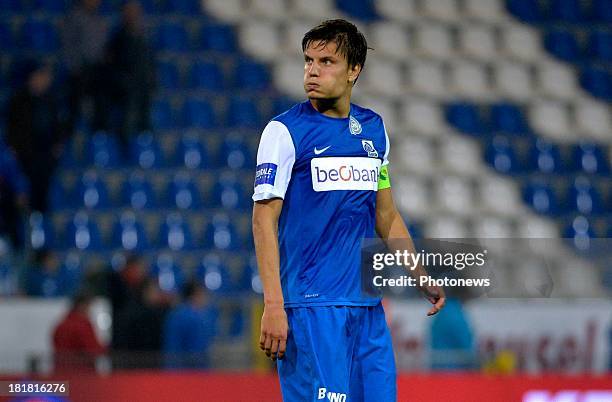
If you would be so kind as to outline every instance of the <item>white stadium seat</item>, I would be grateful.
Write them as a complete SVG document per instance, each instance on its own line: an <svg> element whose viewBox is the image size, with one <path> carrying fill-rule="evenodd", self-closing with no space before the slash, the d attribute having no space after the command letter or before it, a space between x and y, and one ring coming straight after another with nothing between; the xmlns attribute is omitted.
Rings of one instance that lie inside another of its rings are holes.
<svg viewBox="0 0 612 402"><path fill-rule="evenodd" d="M440 153L440 159L446 171L464 175L475 175L483 170L481 152L479 144L472 140L458 135L448 135L440 139L440 143L439 147Z"/></svg>
<svg viewBox="0 0 612 402"><path fill-rule="evenodd" d="M487 61L496 59L498 56L497 50L498 46L496 39L494 30L489 26L482 24L473 25L464 27L459 31L459 46L464 56L472 57L482 61Z"/></svg>
<svg viewBox="0 0 612 402"><path fill-rule="evenodd" d="M246 16L242 0L203 0L201 3L204 10L209 14L225 22L235 22L239 21Z"/></svg>
<svg viewBox="0 0 612 402"><path fill-rule="evenodd" d="M371 54L377 58L382 56L402 60L408 57L410 53L410 39L407 28L401 24L387 21L373 23L369 28L368 45L374 49Z"/></svg>
<svg viewBox="0 0 612 402"><path fill-rule="evenodd" d="M417 95L423 95L434 98L444 98L449 96L447 75L444 71L444 67L441 63L434 61L420 60L416 60L408 64L406 71L407 76L406 80L409 86L410 91Z"/></svg>
<svg viewBox="0 0 612 402"><path fill-rule="evenodd" d="M281 54L281 39L278 26L273 22L254 20L250 20L241 25L239 32L240 43L243 49L252 56L263 61L270 61L277 57Z"/></svg>
<svg viewBox="0 0 612 402"><path fill-rule="evenodd" d="M291 0L289 9L290 9L291 14L299 19L305 18L310 19L316 19L320 20L338 17L339 13L334 6L333 0L310 0L306 1L300 0Z"/></svg>
<svg viewBox="0 0 612 402"><path fill-rule="evenodd" d="M424 235L426 238L439 239L466 238L468 235L468 231L466 223L460 219L451 215L440 216L436 215L426 222L424 230Z"/></svg>
<svg viewBox="0 0 612 402"><path fill-rule="evenodd" d="M590 100L580 100L574 103L574 112L577 131L597 140L602 142L606 142L612 145L612 107L603 103Z"/></svg>
<svg viewBox="0 0 612 402"><path fill-rule="evenodd" d="M461 17L459 12L458 1L456 0L429 0L421 2L421 9L420 11L424 16L433 18L442 21L454 21Z"/></svg>
<svg viewBox="0 0 612 402"><path fill-rule="evenodd" d="M419 55L442 59L448 59L452 57L453 49L452 35L449 29L446 25L438 23L436 24L428 23L430 24L420 24L415 32L415 50Z"/></svg>
<svg viewBox="0 0 612 402"><path fill-rule="evenodd" d="M505 2L502 0L464 0L464 15L470 17L484 21L490 22L499 21L506 19L508 19L505 8Z"/></svg>
<svg viewBox="0 0 612 402"><path fill-rule="evenodd" d="M547 95L551 97L563 99L570 99L575 97L580 90L577 84L576 73L568 66L555 62L553 63L541 63L537 65L537 71L538 87L542 94Z"/></svg>
<svg viewBox="0 0 612 402"><path fill-rule="evenodd" d="M400 69L400 64L389 60L381 60L377 58L367 62L365 67L359 78L357 85L363 85L368 92L378 95L385 95L395 97L405 95L406 91L405 85L403 81L403 75Z"/></svg>
<svg viewBox="0 0 612 402"><path fill-rule="evenodd" d="M268 19L281 20L286 18L287 14L287 2L284 0L250 0L247 2L249 15L256 17L262 17Z"/></svg>
<svg viewBox="0 0 612 402"><path fill-rule="evenodd" d="M436 103L425 100L415 100L404 101L401 110L401 126L410 133L415 132L432 136L436 136L445 131L446 127L440 106Z"/></svg>
<svg viewBox="0 0 612 402"><path fill-rule="evenodd" d="M414 21L418 18L418 14L416 11L415 0L379 0L375 2L376 11L382 16L391 20L394 20L402 22L410 22Z"/></svg>
<svg viewBox="0 0 612 402"><path fill-rule="evenodd" d="M430 211L431 198L431 194L429 194L428 187L423 179L416 175L413 174L409 175L396 175L392 177L392 185L395 203L401 212L413 218L422 219L428 215Z"/></svg>
<svg viewBox="0 0 612 402"><path fill-rule="evenodd" d="M511 225L508 220L495 216L481 216L479 215L473 219L473 236L480 239L508 239L514 236ZM490 243L496 243L495 241Z"/></svg>
<svg viewBox="0 0 612 402"><path fill-rule="evenodd" d="M435 199L440 210L444 212L450 212L459 215L470 215L474 210L474 196L472 187L470 181L465 178L457 176L445 176L438 179L435 183Z"/></svg>
<svg viewBox="0 0 612 402"><path fill-rule="evenodd" d="M531 125L537 133L558 141L569 142L573 140L574 136L570 130L569 110L566 104L557 101L545 100L537 100L528 108L529 120Z"/></svg>
<svg viewBox="0 0 612 402"><path fill-rule="evenodd" d="M478 186L478 196L483 210L500 215L511 216L517 215L517 213L525 209L522 203L517 185L507 178L491 174L481 176Z"/></svg>
<svg viewBox="0 0 612 402"><path fill-rule="evenodd" d="M304 35L313 27L317 24L317 20L292 20L294 21L287 22L284 29L284 39L283 41L285 49L285 53L291 55L298 55L303 59L301 47Z"/></svg>
<svg viewBox="0 0 612 402"><path fill-rule="evenodd" d="M382 117L386 128L389 135L396 136L400 134L392 130L397 130L398 124L398 117L397 108L391 99L387 97L368 96L363 98L363 99L359 104L364 107L371 109Z"/></svg>
<svg viewBox="0 0 612 402"><path fill-rule="evenodd" d="M491 98L491 87L489 84L488 75L485 68L482 64L469 61L456 61L451 64L450 69L451 87L455 95L464 98L479 100L486 100Z"/></svg>
<svg viewBox="0 0 612 402"><path fill-rule="evenodd" d="M304 97L303 81L304 69L304 63L298 59L294 58L287 58L274 65L274 78L275 84L279 89L296 98L300 99Z"/></svg>
<svg viewBox="0 0 612 402"><path fill-rule="evenodd" d="M520 216L518 227L518 238L532 238L553 239L559 237L559 231L557 226L552 221L539 216L532 212L528 212Z"/></svg>
<svg viewBox="0 0 612 402"><path fill-rule="evenodd" d="M500 95L509 99L523 102L529 100L533 94L532 76L526 64L507 61L502 61L495 65L493 75L495 86Z"/></svg>
<svg viewBox="0 0 612 402"><path fill-rule="evenodd" d="M399 164L403 172L410 174L416 173L421 174L430 174L435 170L437 162L431 141L418 137L413 136L407 137L399 137L390 133L391 145L391 157L395 164ZM389 126L388 131L392 130Z"/></svg>
<svg viewBox="0 0 612 402"><path fill-rule="evenodd" d="M501 40L501 47L506 55L522 61L535 61L539 60L544 52L542 47L540 34L535 30L522 25L513 24L504 27L502 30Z"/></svg>

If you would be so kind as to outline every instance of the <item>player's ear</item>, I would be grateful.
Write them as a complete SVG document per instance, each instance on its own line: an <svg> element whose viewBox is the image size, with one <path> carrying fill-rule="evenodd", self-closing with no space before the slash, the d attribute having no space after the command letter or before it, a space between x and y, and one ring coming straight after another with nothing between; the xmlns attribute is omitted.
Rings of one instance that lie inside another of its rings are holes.
<svg viewBox="0 0 612 402"><path fill-rule="evenodd" d="M349 68L349 72L348 79L349 83L354 84L356 81L361 71L361 65L358 64Z"/></svg>

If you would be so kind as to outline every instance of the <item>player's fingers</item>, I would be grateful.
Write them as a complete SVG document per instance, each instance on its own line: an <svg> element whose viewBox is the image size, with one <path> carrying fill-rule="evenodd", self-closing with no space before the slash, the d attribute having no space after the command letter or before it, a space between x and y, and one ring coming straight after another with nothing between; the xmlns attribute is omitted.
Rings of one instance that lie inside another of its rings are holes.
<svg viewBox="0 0 612 402"><path fill-rule="evenodd" d="M270 357L273 359L271 360L276 360L279 346L279 339L273 337L270 352Z"/></svg>
<svg viewBox="0 0 612 402"><path fill-rule="evenodd" d="M264 332L262 330L261 332L259 342L260 349L263 350L264 350L265 346L265 341L266 337Z"/></svg>
<svg viewBox="0 0 612 402"><path fill-rule="evenodd" d="M442 309L444 307L445 303L445 297L442 297L438 299L435 305L436 308L437 306L438 311Z"/></svg>
<svg viewBox="0 0 612 402"><path fill-rule="evenodd" d="M264 350L267 356L270 357L271 352L270 352L272 344L272 337L269 335L267 335L264 344Z"/></svg>
<svg viewBox="0 0 612 402"><path fill-rule="evenodd" d="M281 339L279 343L278 355L278 359L283 359L285 355L286 349L286 345L287 343L285 339Z"/></svg>

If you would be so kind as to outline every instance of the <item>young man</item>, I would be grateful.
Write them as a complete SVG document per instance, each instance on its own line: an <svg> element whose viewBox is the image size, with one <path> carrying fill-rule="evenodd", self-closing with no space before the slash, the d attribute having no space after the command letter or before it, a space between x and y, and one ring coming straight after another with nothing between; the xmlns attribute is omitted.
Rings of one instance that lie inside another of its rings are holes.
<svg viewBox="0 0 612 402"><path fill-rule="evenodd" d="M389 140L381 117L372 111L350 103L351 91L365 63L367 48L366 40L353 24L343 20L328 20L306 33L302 42L305 61L304 86L308 99L270 121L263 132L258 152L254 195L253 230L259 269L263 285L265 306L261 324L260 347L273 359L279 358L278 369L284 401L396 401L395 366L391 340L380 299L361 291L361 241L377 232L391 248L403 247L415 251L407 229L393 202L388 175ZM444 305L444 292L439 288L422 289L433 305L428 314L435 314ZM420 266L415 275L424 274ZM391 239L401 239L398 244Z"/></svg>

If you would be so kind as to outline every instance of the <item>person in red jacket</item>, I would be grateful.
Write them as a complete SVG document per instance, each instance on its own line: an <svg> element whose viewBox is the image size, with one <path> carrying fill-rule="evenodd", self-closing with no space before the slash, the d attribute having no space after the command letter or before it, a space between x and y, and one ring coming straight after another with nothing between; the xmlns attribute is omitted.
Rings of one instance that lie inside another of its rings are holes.
<svg viewBox="0 0 612 402"><path fill-rule="evenodd" d="M73 371L78 369L80 371L84 369L94 370L96 358L105 353L106 348L98 339L88 315L89 310L93 297L89 292L79 292L73 300L71 309L56 327L53 333L53 344L55 356L55 365L56 371L65 370Z"/></svg>

